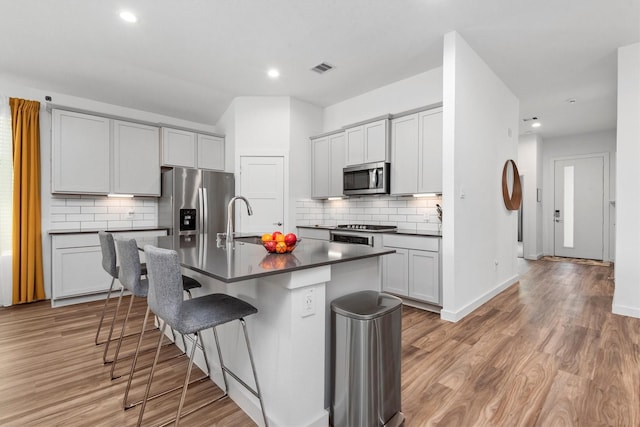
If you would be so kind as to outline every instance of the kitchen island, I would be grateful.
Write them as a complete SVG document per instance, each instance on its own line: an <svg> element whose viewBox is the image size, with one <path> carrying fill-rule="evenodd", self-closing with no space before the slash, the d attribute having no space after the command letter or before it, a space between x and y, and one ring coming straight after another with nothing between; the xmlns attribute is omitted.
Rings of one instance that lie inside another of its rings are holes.
<svg viewBox="0 0 640 427"><path fill-rule="evenodd" d="M381 290L381 256L395 251L364 246L309 240L300 241L294 252L287 254L268 254L261 245L239 241L230 246L216 242L215 236L169 236L137 241L139 245L149 244L177 250L184 274L196 278L204 286L194 292L195 296L216 292L226 293L242 299L257 307L258 313L246 319L267 415L271 426L327 426L330 401L330 302L337 297L361 290ZM251 371L241 329L237 321L218 327L225 364L251 384ZM232 380L229 384L229 395L253 420L261 420L258 399ZM219 386L223 384L211 331L205 331L202 337L212 369L211 377ZM201 368L205 367L203 355L197 352L195 361Z"/></svg>

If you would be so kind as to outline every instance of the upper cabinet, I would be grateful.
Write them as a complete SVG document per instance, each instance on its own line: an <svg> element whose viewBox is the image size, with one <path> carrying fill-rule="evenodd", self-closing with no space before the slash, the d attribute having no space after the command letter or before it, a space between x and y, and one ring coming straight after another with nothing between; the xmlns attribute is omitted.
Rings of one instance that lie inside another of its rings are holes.
<svg viewBox="0 0 640 427"><path fill-rule="evenodd" d="M387 118L347 128L345 128L345 166L376 162L389 162L389 156L388 144L389 136L389 120Z"/></svg>
<svg viewBox="0 0 640 427"><path fill-rule="evenodd" d="M311 138L312 174L312 178L311 182L312 188L312 198L318 198L339 197L343 196L343 168L345 165L345 132L334 133L334 134Z"/></svg>
<svg viewBox="0 0 640 427"><path fill-rule="evenodd" d="M442 108L436 108L396 118L391 121L391 167L392 171L391 180L391 194L399 195L423 193L442 193Z"/></svg>
<svg viewBox="0 0 640 427"><path fill-rule="evenodd" d="M202 134L184 130L162 127L162 165L194 168L223 171L225 168L225 141L223 137L214 135Z"/></svg>
<svg viewBox="0 0 640 427"><path fill-rule="evenodd" d="M160 167L159 128L137 123L113 120L113 172L112 192L123 194L150 195L160 195Z"/></svg>
<svg viewBox="0 0 640 427"><path fill-rule="evenodd" d="M67 194L106 194L113 193L156 196L160 195L159 134L158 128L137 123L128 122L87 114L54 109L52 113L52 192Z"/></svg>

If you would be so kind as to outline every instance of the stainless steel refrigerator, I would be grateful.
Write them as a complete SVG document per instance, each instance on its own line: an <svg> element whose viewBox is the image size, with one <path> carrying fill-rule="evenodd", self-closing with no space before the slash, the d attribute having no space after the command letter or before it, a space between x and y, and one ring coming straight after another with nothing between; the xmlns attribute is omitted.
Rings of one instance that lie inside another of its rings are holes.
<svg viewBox="0 0 640 427"><path fill-rule="evenodd" d="M228 204L235 192L235 184L234 175L230 173L209 171L185 168L174 168L162 172L162 191L158 206L158 225L169 229L168 235L184 236L189 235L221 233L225 231L226 223L226 209Z"/></svg>

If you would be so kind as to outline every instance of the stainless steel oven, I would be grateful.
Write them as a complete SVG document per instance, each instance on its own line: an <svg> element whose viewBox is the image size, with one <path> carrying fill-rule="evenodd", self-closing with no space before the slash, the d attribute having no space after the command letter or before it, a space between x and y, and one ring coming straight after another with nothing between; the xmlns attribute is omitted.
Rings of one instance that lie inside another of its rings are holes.
<svg viewBox="0 0 640 427"><path fill-rule="evenodd" d="M355 244L361 244L376 247L382 247L382 241L380 233L385 232L395 232L397 227L390 225L355 224L346 224L344 225L339 225L330 232L330 239L331 241Z"/></svg>
<svg viewBox="0 0 640 427"><path fill-rule="evenodd" d="M373 247L375 239L373 234L366 233L360 232L354 232L338 230L332 230L330 233L330 240L332 241L345 243L358 244L368 245Z"/></svg>

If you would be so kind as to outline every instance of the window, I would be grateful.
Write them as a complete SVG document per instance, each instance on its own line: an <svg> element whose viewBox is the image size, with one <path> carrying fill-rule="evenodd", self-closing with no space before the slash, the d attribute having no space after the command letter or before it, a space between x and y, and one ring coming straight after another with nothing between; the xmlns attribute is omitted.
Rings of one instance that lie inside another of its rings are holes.
<svg viewBox="0 0 640 427"><path fill-rule="evenodd" d="M0 96L0 255L7 255L11 253L12 247L12 208L13 170L12 166L13 160L12 148L11 117L8 97Z"/></svg>

